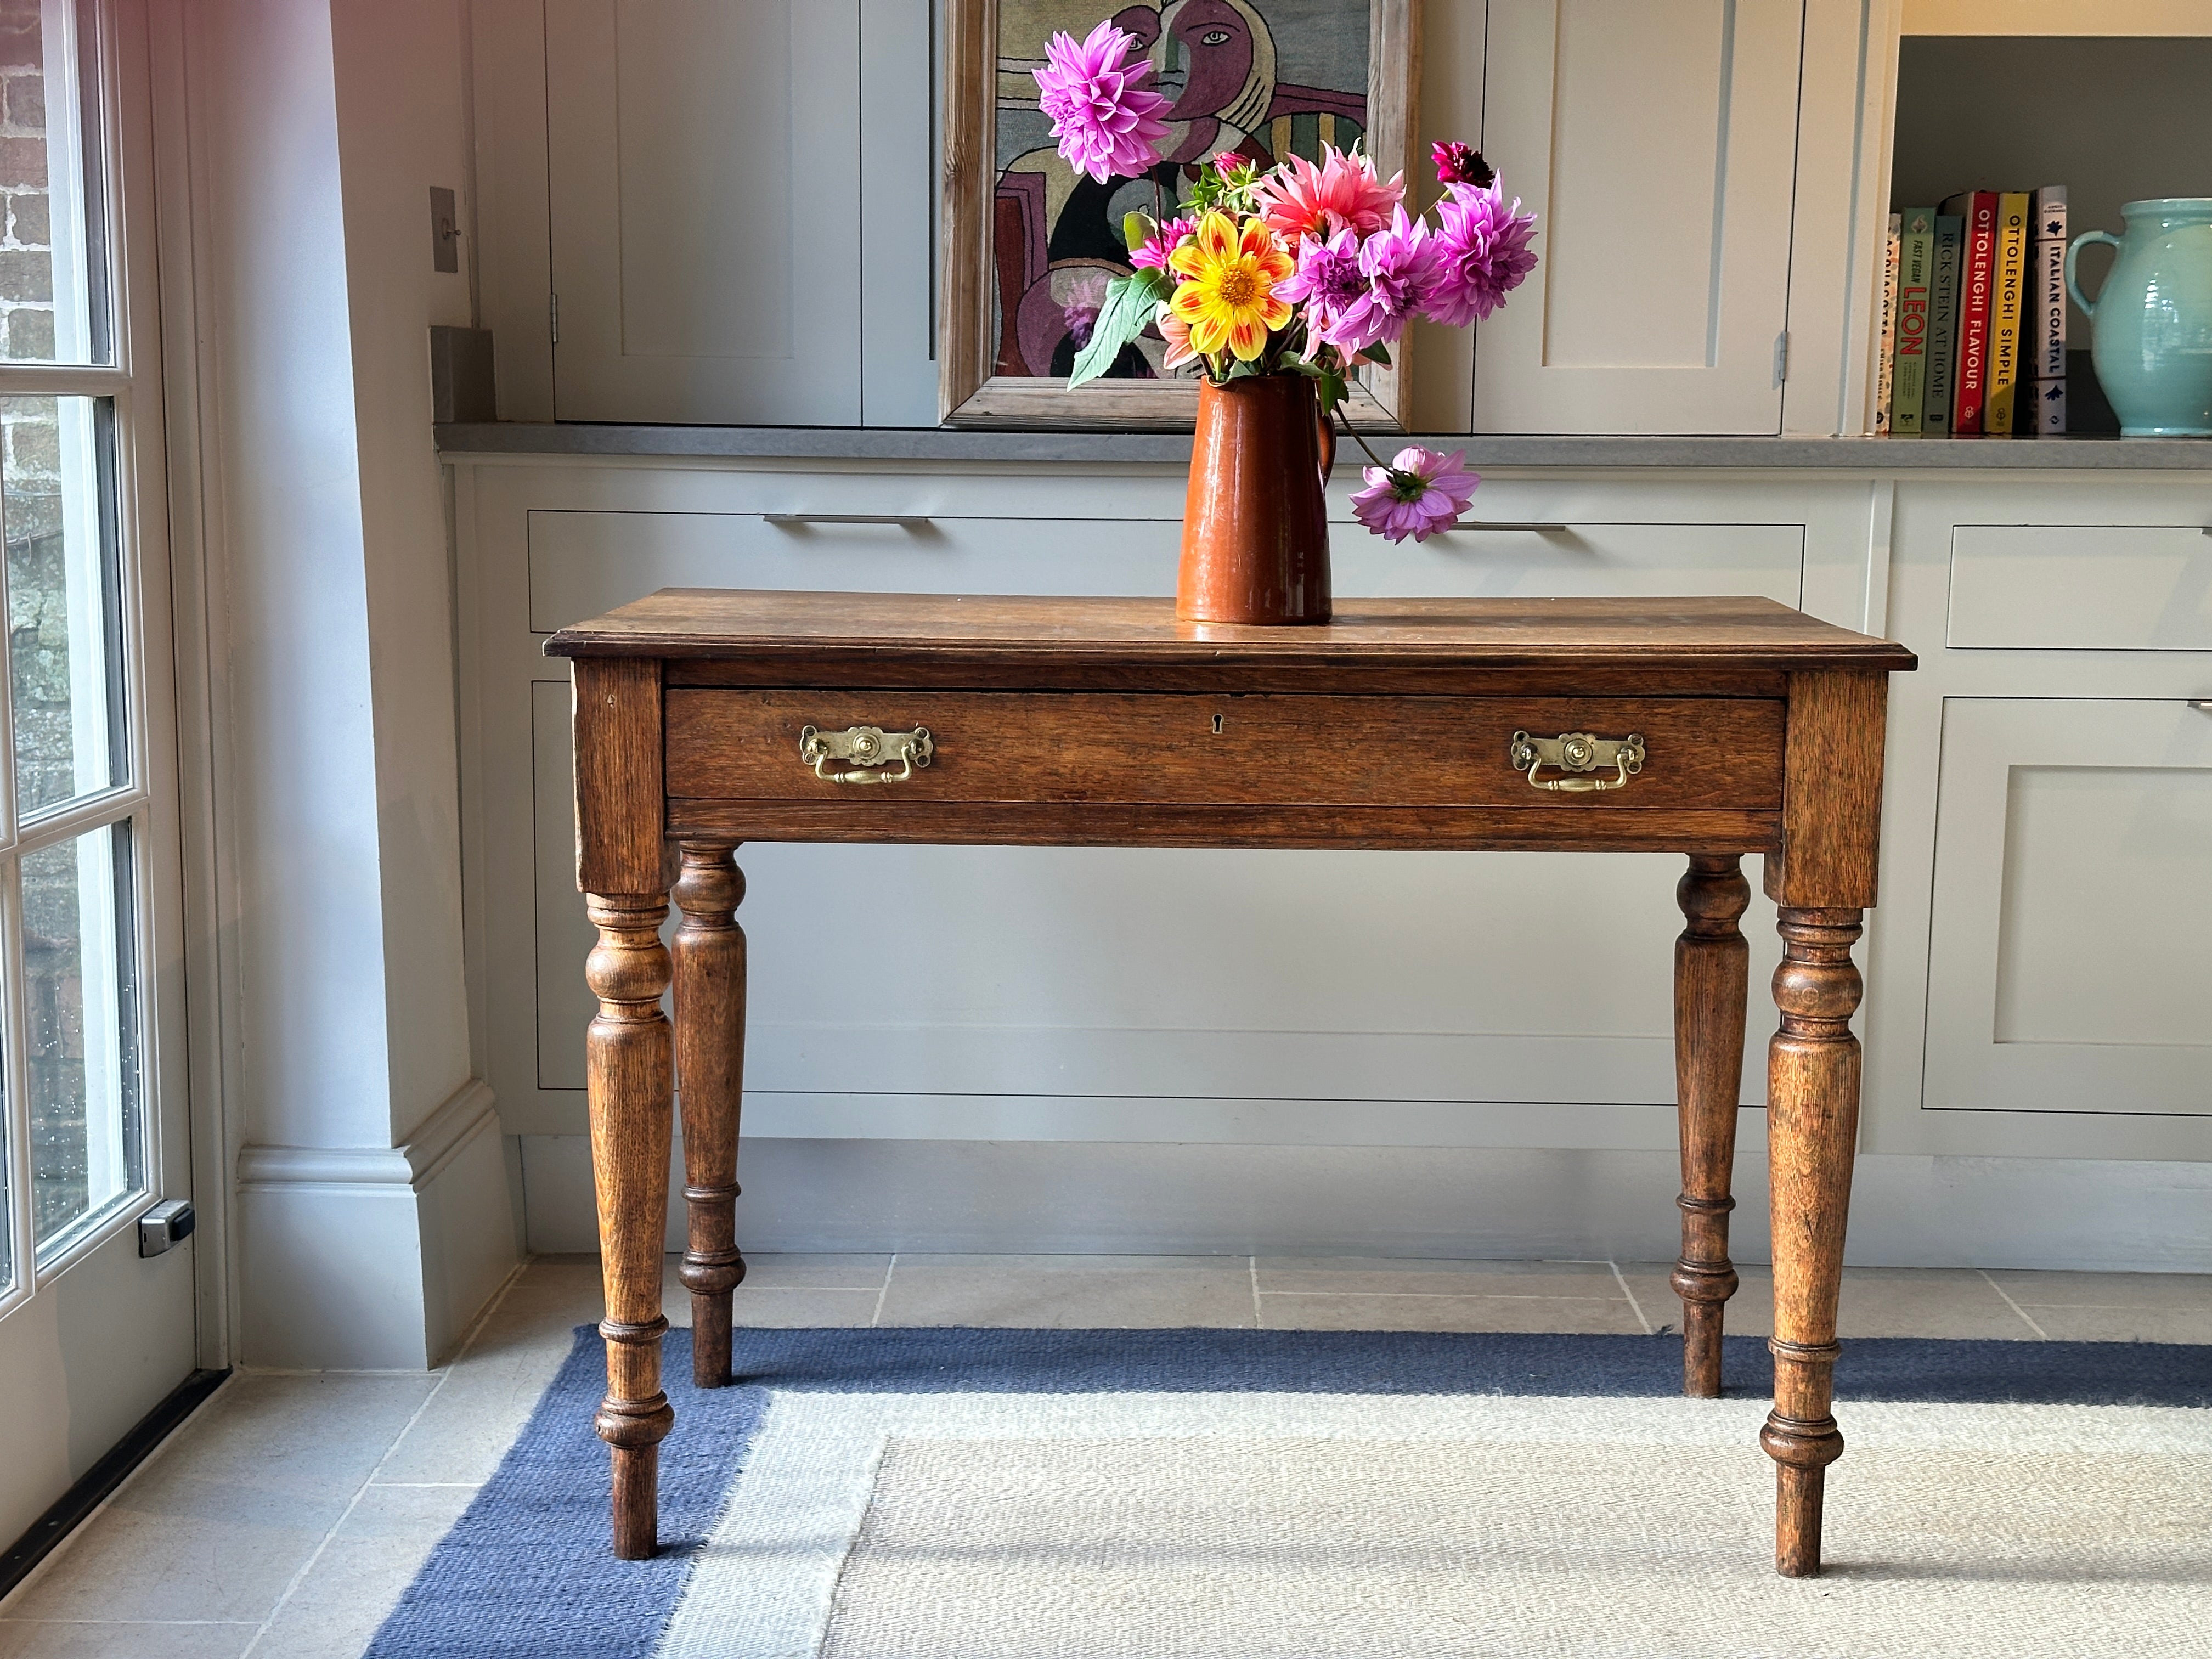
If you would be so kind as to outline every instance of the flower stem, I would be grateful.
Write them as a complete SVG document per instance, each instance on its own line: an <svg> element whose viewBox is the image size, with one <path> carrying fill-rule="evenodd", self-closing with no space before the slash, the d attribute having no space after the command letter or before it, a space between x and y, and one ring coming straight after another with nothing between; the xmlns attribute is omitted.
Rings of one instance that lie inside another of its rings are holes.
<svg viewBox="0 0 2212 1659"><path fill-rule="evenodd" d="M1362 435L1352 426L1348 418L1339 410L1336 416L1342 422L1344 432L1352 436L1361 450L1379 467L1389 472L1395 472L1371 447Z"/></svg>

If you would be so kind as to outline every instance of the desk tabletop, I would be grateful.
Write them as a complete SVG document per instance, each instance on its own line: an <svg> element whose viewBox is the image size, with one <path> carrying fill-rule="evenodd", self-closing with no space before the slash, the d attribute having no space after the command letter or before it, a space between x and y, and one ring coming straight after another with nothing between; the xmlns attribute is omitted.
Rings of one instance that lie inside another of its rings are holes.
<svg viewBox="0 0 2212 1659"><path fill-rule="evenodd" d="M550 656L686 659L799 657L811 651L871 651L972 659L1048 652L1118 663L1337 662L1419 664L1429 667L1626 666L1899 672L1914 668L1917 659L1903 646L1829 624L1769 599L1757 597L1344 599L1325 625L1257 627L1177 622L1167 598L911 594L668 588L551 635L544 648Z"/></svg>

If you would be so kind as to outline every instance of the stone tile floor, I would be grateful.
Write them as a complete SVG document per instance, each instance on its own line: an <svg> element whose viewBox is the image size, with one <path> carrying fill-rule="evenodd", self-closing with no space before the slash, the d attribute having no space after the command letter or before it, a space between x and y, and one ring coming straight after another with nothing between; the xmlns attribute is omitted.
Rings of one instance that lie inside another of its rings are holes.
<svg viewBox="0 0 2212 1659"><path fill-rule="evenodd" d="M65 1659L146 1652L176 1659L345 1659L358 1656L431 1547L491 1473L569 1347L571 1329L601 1312L596 1258L544 1256L516 1274L450 1364L424 1376L241 1372L231 1379L0 1607L0 1659ZM1678 1319L1664 1265L1638 1263L1184 1257L769 1255L755 1258L738 1297L738 1322L757 1326L979 1325L1645 1333ZM1853 1268L1845 1274L1841 1334L2046 1340L2128 1340L2212 1343L2212 1276ZM1765 1270L1751 1267L1730 1310L1733 1332L1765 1333L1768 1288ZM665 1310L673 1323L689 1320L671 1258Z"/></svg>

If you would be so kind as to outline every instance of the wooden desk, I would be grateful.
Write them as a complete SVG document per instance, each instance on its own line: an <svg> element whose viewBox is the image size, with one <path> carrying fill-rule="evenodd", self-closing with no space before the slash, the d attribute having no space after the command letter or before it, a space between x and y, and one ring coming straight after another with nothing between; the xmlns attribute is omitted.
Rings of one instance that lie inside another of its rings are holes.
<svg viewBox="0 0 2212 1659"><path fill-rule="evenodd" d="M655 1552L657 1446L674 1421L659 1380L661 1275L675 1076L681 1074L696 1382L729 1381L732 1292L744 1273L733 1230L745 970L735 848L742 841L1670 851L1688 854L1674 975L1683 1249L1672 1280L1684 1304L1686 1393L1719 1394L1723 1304L1738 1286L1726 1239L1747 974L1742 854L1761 854L1786 952L1772 983L1781 1023L1768 1054L1776 1393L1760 1442L1778 1464L1777 1568L1788 1576L1817 1575L1824 1469L1844 1449L1830 1410L1836 1314L1860 1087L1859 1047L1848 1025L1863 989L1850 952L1875 896L1887 673L1916 666L1907 651L1756 599L1351 601L1328 626L1267 629L1177 623L1167 601L666 590L552 637L547 653L574 659L579 881L599 936L586 971L599 1006L586 1035L591 1121L606 1292L609 1389L594 1422L614 1451L614 1549L626 1559ZM671 890L683 914L672 952L659 939ZM673 977L674 1029L659 1007Z"/></svg>

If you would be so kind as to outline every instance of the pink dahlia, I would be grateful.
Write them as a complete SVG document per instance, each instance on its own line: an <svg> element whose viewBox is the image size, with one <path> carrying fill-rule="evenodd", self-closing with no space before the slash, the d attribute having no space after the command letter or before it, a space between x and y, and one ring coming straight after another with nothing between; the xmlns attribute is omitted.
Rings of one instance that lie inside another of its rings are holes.
<svg viewBox="0 0 2212 1659"><path fill-rule="evenodd" d="M1397 342L1408 319L1432 313L1433 294L1442 278L1443 250L1424 219L1409 219L1401 205L1395 210L1389 228L1367 238L1359 246L1359 267L1368 283L1366 310L1360 325L1368 343Z"/></svg>
<svg viewBox="0 0 2212 1659"><path fill-rule="evenodd" d="M1103 184L1111 176L1141 177L1160 161L1158 145L1169 131L1159 114L1169 107L1170 100L1143 85L1153 74L1153 65L1140 55L1132 57L1135 40L1109 21L1102 21L1080 45L1066 33L1056 33L1047 46L1047 67L1031 72L1040 88L1040 108L1049 120L1061 155L1074 167Z"/></svg>
<svg viewBox="0 0 2212 1659"><path fill-rule="evenodd" d="M1534 215L1522 213L1517 198L1507 207L1498 181L1486 185L1453 184L1435 208L1439 228L1430 242L1437 250L1438 275L1426 313L1431 320L1448 326L1462 326L1477 319L1489 317L1537 264L1537 257L1528 246L1534 228Z"/></svg>
<svg viewBox="0 0 2212 1659"><path fill-rule="evenodd" d="M1191 343L1189 325L1174 315L1169 302L1162 301L1156 314L1155 326L1168 347L1160 368L1164 371L1170 371L1196 359L1199 355Z"/></svg>
<svg viewBox="0 0 2212 1659"><path fill-rule="evenodd" d="M1192 234L1195 228L1194 220L1186 217L1178 217L1158 226L1130 256L1130 264L1136 269L1154 268L1166 270L1169 256L1180 243Z"/></svg>
<svg viewBox="0 0 2212 1659"><path fill-rule="evenodd" d="M1371 532L1399 544L1408 536L1421 543L1431 535L1454 527L1471 506L1471 496L1481 480L1465 466L1463 448L1448 456L1415 445L1400 450L1389 469L1373 465L1362 470L1367 486L1351 497L1354 516Z"/></svg>
<svg viewBox="0 0 2212 1659"><path fill-rule="evenodd" d="M1432 143L1431 156L1439 182L1445 185L1465 183L1482 186L1491 184L1496 175L1478 150L1463 143L1454 141Z"/></svg>
<svg viewBox="0 0 2212 1659"><path fill-rule="evenodd" d="M1252 196L1261 219L1295 250L1304 237L1349 228L1364 236L1382 229L1405 196L1402 173L1386 184L1378 180L1369 159L1362 154L1348 155L1328 146L1321 166L1295 155L1256 183Z"/></svg>

